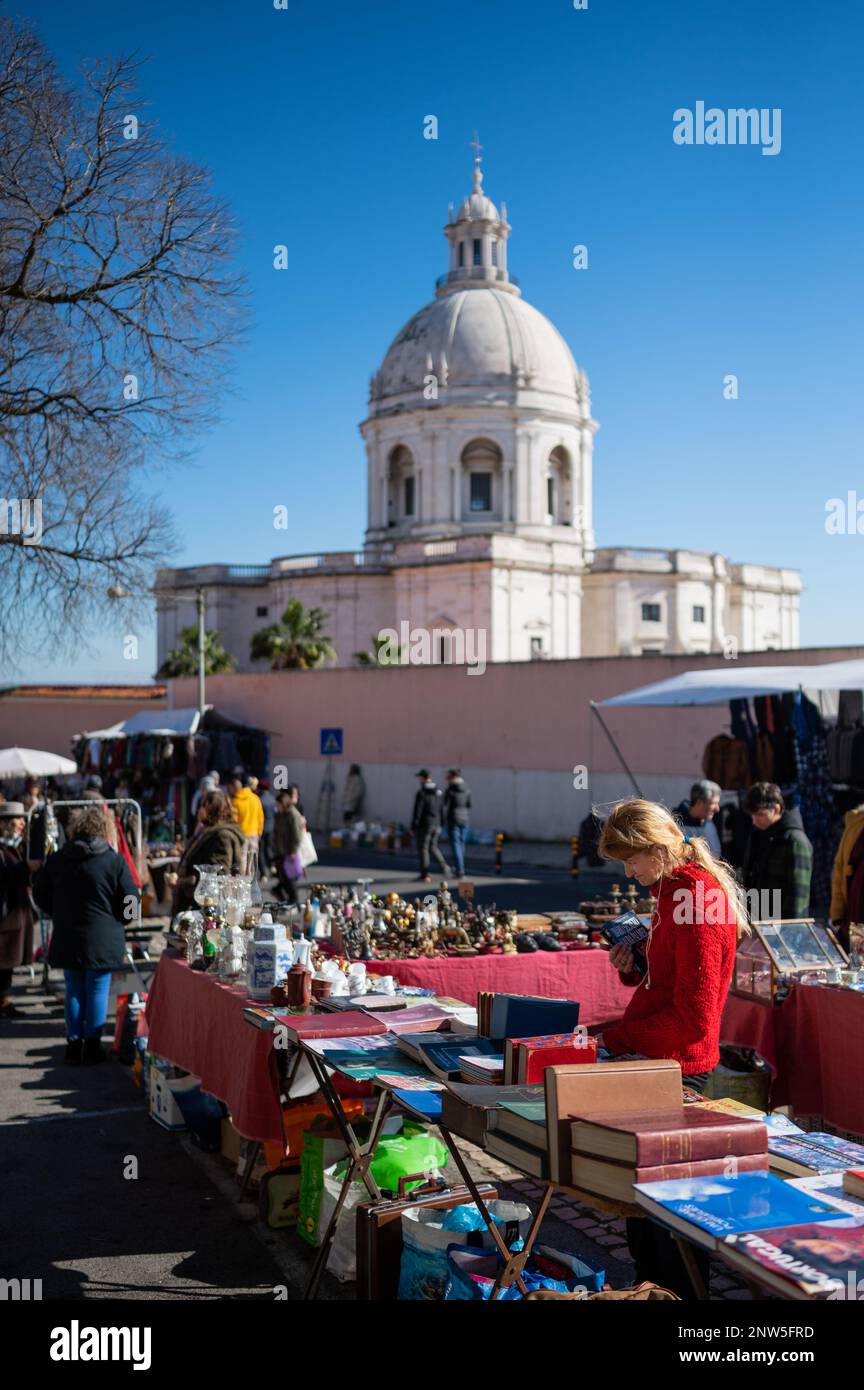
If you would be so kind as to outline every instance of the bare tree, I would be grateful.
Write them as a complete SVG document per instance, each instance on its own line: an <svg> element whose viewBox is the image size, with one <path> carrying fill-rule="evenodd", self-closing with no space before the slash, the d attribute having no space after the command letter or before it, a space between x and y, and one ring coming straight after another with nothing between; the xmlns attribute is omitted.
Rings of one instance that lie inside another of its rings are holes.
<svg viewBox="0 0 864 1390"><path fill-rule="evenodd" d="M228 211L212 194L208 173L173 154L148 122L137 88L138 60L128 58L87 65L77 86L66 83L33 31L16 21L0 17L0 589L0 657L54 643L56 651L79 645L84 624L107 602L106 589L140 594L173 546L166 510L143 500L135 475L181 453L190 432L214 423L226 365L226 351L240 333L243 309L242 286L230 269L235 234ZM20 522L23 510L30 518L29 536Z"/></svg>

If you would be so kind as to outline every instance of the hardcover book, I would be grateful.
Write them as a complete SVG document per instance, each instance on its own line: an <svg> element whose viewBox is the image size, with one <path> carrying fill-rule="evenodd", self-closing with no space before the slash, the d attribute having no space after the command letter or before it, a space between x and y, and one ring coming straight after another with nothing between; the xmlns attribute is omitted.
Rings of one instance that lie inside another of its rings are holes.
<svg viewBox="0 0 864 1390"><path fill-rule="evenodd" d="M385 1023L372 1018L370 1014L359 1010L329 1014L296 1014L278 1013L276 1017L278 1024L284 1027L289 1039L298 1042L308 1039L382 1034L388 1031Z"/></svg>
<svg viewBox="0 0 864 1390"><path fill-rule="evenodd" d="M460 1074L460 1057L477 1057L497 1054L497 1045L487 1038L455 1037L449 1034L406 1034L399 1037L397 1047L426 1067L441 1080L458 1079Z"/></svg>
<svg viewBox="0 0 864 1390"><path fill-rule="evenodd" d="M452 1082L447 1084L442 1097L442 1110L441 1123L456 1134L481 1145L489 1130L496 1128L502 1105L506 1103L538 1101L543 1099L543 1089L539 1086L506 1087L491 1085L481 1086Z"/></svg>
<svg viewBox="0 0 864 1390"><path fill-rule="evenodd" d="M491 1037L502 1041L509 1037L521 1038L558 1032L572 1032L578 1024L580 1006L578 1002L560 999L494 993L488 997L492 1002L484 1011L484 1022L488 1016L488 1030L478 1026L478 1031L487 1033Z"/></svg>
<svg viewBox="0 0 864 1390"><path fill-rule="evenodd" d="M487 1132L485 1146L486 1150L499 1159L512 1165L516 1170L540 1178L546 1178L548 1165L546 1152L507 1135L502 1134L497 1128Z"/></svg>
<svg viewBox="0 0 864 1390"><path fill-rule="evenodd" d="M753 1154L728 1156L697 1161L634 1168L627 1165L577 1154L572 1155L572 1185L576 1188L624 1202L633 1202L633 1185L698 1178L767 1169L767 1156L764 1152Z"/></svg>
<svg viewBox="0 0 864 1390"><path fill-rule="evenodd" d="M586 1118L605 1112L641 1114L647 1111L675 1108L682 1106L681 1067L672 1060L634 1060L546 1068L544 1075L547 1119L550 1178L554 1181L568 1182L571 1169L571 1142L570 1123L574 1117Z"/></svg>
<svg viewBox="0 0 864 1390"><path fill-rule="evenodd" d="M836 1209L815 1197L797 1190L772 1173L760 1171L682 1180L637 1184L633 1190L636 1203L660 1223L682 1232L696 1243L713 1250L729 1235L800 1225L842 1221Z"/></svg>
<svg viewBox="0 0 864 1390"><path fill-rule="evenodd" d="M639 1114L599 1114L575 1119L571 1125L571 1141L574 1152L640 1167L690 1163L733 1155L765 1154L767 1147L767 1131L763 1122L747 1118L708 1112L697 1106L683 1106L672 1109L654 1110Z"/></svg>
<svg viewBox="0 0 864 1390"><path fill-rule="evenodd" d="M496 1126L496 1132L513 1137L542 1151L547 1152L548 1137L545 1100L542 1096L534 1101L506 1101L502 1103Z"/></svg>
<svg viewBox="0 0 864 1390"><path fill-rule="evenodd" d="M541 1082L546 1066L554 1065L595 1063L597 1059L597 1041L593 1038L589 1038L584 1030L577 1033L560 1033L527 1038L515 1038L504 1040L504 1084L517 1084Z"/></svg>

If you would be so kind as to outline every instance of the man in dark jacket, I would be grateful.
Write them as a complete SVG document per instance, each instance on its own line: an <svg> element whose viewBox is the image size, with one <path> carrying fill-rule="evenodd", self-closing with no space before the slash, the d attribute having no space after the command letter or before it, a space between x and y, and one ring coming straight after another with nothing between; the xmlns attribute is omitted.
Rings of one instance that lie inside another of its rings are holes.
<svg viewBox="0 0 864 1390"><path fill-rule="evenodd" d="M441 830L442 806L442 795L427 770L423 769L416 774L421 783L415 798L412 819L412 829L418 846L420 871L419 881L426 882L432 881L429 873L430 857L434 858L443 873L449 876L451 872L438 847L438 841Z"/></svg>
<svg viewBox="0 0 864 1390"><path fill-rule="evenodd" d="M470 791L464 781L460 769L451 769L447 775L447 786L443 801L443 816L455 860L458 877L464 879L465 871L464 848L471 804Z"/></svg>
<svg viewBox="0 0 864 1390"><path fill-rule="evenodd" d="M721 789L716 783L703 778L691 786L689 798L682 801L672 812L681 825L692 834L704 838L715 858L721 858L721 847L719 834L714 819L720 807Z"/></svg>
<svg viewBox="0 0 864 1390"><path fill-rule="evenodd" d="M100 1040L106 1017L111 973L125 966L125 927L136 922L139 891L124 859L107 844L107 825L102 807L97 805L74 812L69 825L69 839L62 849L49 856L34 878L33 893L38 906L54 920L48 964L64 971L66 987L65 1002L67 1045L64 1061L71 1064L101 1062L105 1055Z"/></svg>
<svg viewBox="0 0 864 1390"><path fill-rule="evenodd" d="M750 898L748 905L751 919L792 919L809 915L810 890L813 858L812 847L804 831L800 811L796 808L786 809L780 788L774 783L754 783L747 796L745 806L753 825L745 856L743 871L744 886L749 896L755 889L758 895L755 904Z"/></svg>

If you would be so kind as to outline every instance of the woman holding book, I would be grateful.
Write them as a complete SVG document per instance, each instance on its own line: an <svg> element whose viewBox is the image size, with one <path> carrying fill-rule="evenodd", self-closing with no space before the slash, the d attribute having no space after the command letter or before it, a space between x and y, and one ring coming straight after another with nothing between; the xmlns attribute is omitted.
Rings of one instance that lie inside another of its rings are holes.
<svg viewBox="0 0 864 1390"><path fill-rule="evenodd" d="M740 889L730 868L712 854L706 839L689 835L665 808L646 800L634 799L617 804L604 823L598 850L604 858L621 860L625 874L651 890L657 904L641 955L622 945L610 949L610 961L633 992L622 1019L603 1028L596 1041L612 1056L624 1054L679 1061L685 1086L701 1092L719 1059L720 1023L732 976L737 939L749 931ZM677 1275L680 1259L670 1237L645 1220L628 1221L628 1238L640 1278L681 1286Z"/></svg>

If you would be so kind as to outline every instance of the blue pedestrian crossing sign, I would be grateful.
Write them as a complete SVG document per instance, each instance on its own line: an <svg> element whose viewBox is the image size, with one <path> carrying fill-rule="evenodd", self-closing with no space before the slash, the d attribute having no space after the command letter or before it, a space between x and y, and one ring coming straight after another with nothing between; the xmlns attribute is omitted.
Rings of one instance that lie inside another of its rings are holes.
<svg viewBox="0 0 864 1390"><path fill-rule="evenodd" d="M343 728L320 728L320 752L322 756L337 756L343 754Z"/></svg>

